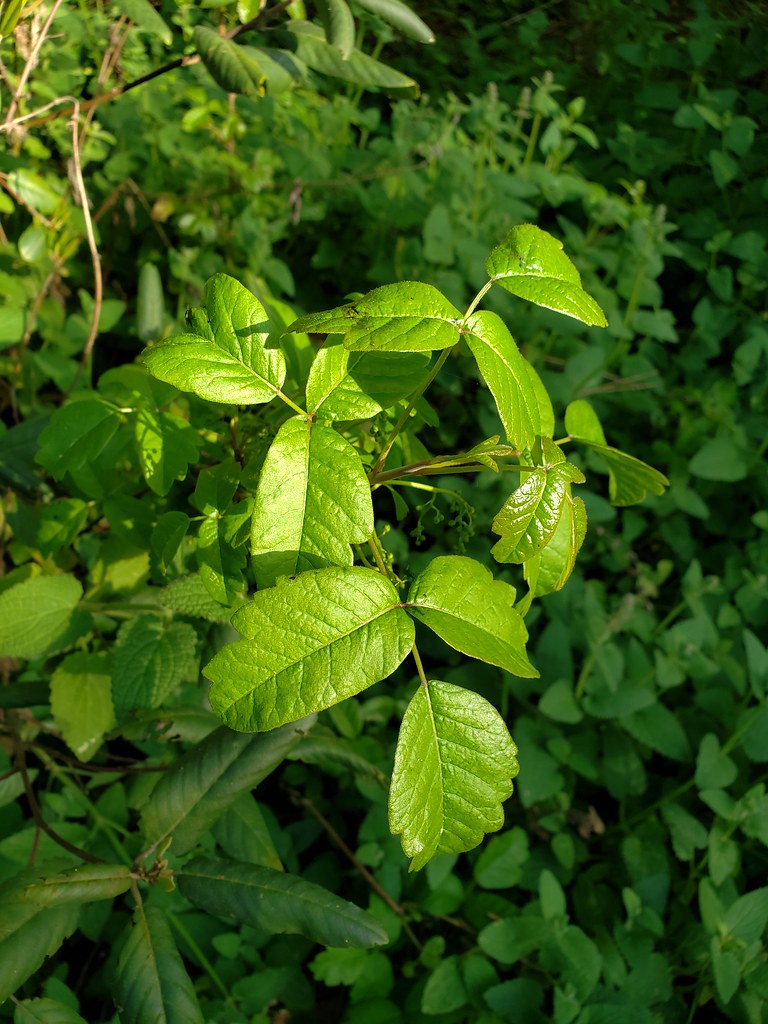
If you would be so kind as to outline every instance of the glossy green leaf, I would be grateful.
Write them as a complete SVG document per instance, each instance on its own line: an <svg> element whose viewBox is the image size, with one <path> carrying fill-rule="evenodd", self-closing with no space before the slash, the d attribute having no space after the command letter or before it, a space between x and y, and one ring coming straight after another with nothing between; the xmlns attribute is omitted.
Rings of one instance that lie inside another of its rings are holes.
<svg viewBox="0 0 768 1024"><path fill-rule="evenodd" d="M391 407L414 391L422 378L428 362L428 355L420 353L369 353L351 352L339 344L327 343L318 352L311 366L306 387L306 407L312 412L342 420L361 420L373 417L383 410Z"/></svg>
<svg viewBox="0 0 768 1024"><path fill-rule="evenodd" d="M115 898L129 889L132 881L131 868L121 864L83 864L65 871L41 877L30 882L24 889L24 898L40 907L56 907L71 903L78 904Z"/></svg>
<svg viewBox="0 0 768 1024"><path fill-rule="evenodd" d="M306 315L293 323L289 329L291 333L298 331L312 333L344 335L344 347L357 351L419 352L439 350L455 345L459 339L460 312L433 286L418 282L403 282L374 289L355 302L324 312Z"/></svg>
<svg viewBox="0 0 768 1024"><path fill-rule="evenodd" d="M143 355L145 366L156 377L184 391L191 391L210 401L237 404L256 404L268 402L279 392L286 375L285 359L280 349L265 347L272 330L265 311L254 295L238 282L224 274L216 274L205 285L205 312L211 334L211 341L195 333L173 336L146 350Z"/></svg>
<svg viewBox="0 0 768 1024"><path fill-rule="evenodd" d="M389 797L389 819L392 832L400 835L404 853L412 859L410 870L419 870L436 854L465 852L477 846L486 833L501 828L504 818L502 804L512 793L512 780L518 771L517 750L500 715L487 701L475 692L445 682L430 680L427 687L421 685L409 704L401 724Z"/></svg>
<svg viewBox="0 0 768 1024"><path fill-rule="evenodd" d="M344 60L348 59L354 47L355 41L355 22L346 0L320 0L321 13L326 30L326 36L329 43L334 46Z"/></svg>
<svg viewBox="0 0 768 1024"><path fill-rule="evenodd" d="M546 546L524 563L524 574L534 598L561 590L573 570L578 553L583 543L587 527L587 517L586 508L581 498L572 496L566 491L565 499L555 531Z"/></svg>
<svg viewBox="0 0 768 1024"><path fill-rule="evenodd" d="M400 605L399 595L391 583L379 573L362 567L339 567L306 572L292 579L282 578L274 588L261 591L233 617L232 623L245 638L222 649L203 670L212 681L210 704L218 716L233 729L250 731L271 729L333 705L390 675L413 647L414 624Z"/></svg>
<svg viewBox="0 0 768 1024"><path fill-rule="evenodd" d="M371 493L363 465L355 449L334 429L316 422L308 422L301 417L295 417L282 425L266 456L259 481L252 523L251 548L253 566L259 587L272 586L277 577L333 565L353 565L352 544L365 542L372 534L374 525Z"/></svg>
<svg viewBox="0 0 768 1024"><path fill-rule="evenodd" d="M83 592L81 584L72 574L38 576L25 580L0 593L0 657L32 658L44 654L62 640L66 634L73 614Z"/></svg>
<svg viewBox="0 0 768 1024"><path fill-rule="evenodd" d="M70 1006L56 1000L48 998L38 998L20 1001L16 1005L14 1011L14 1024L89 1024L86 1020Z"/></svg>
<svg viewBox="0 0 768 1024"><path fill-rule="evenodd" d="M0 905L2 909L0 916L0 1003L16 992L23 983L40 968L46 958L56 952L66 938L73 933L77 925L79 906L70 904L56 907L51 907L33 902L25 897L26 886L35 879L37 872L29 871L8 881L0 887Z"/></svg>
<svg viewBox="0 0 768 1024"><path fill-rule="evenodd" d="M530 448L536 437L543 432L539 404L532 378L534 370L521 354L506 326L498 315L490 311L481 311L471 315L466 322L465 340L470 348L485 381L492 393L509 442L522 450Z"/></svg>
<svg viewBox="0 0 768 1024"><path fill-rule="evenodd" d="M108 657L104 654L92 654L77 652L66 657L57 667L51 679L51 708L55 722L65 741L75 755L82 761L87 761L100 747L105 733L115 725Z"/></svg>
<svg viewBox="0 0 768 1024"><path fill-rule="evenodd" d="M414 11L400 0L356 0L359 6L377 15L407 36L423 43L430 43L434 42L435 37L431 29L416 15Z"/></svg>
<svg viewBox="0 0 768 1024"><path fill-rule="evenodd" d="M283 867L259 804L250 793L243 793L213 826L212 833L218 844L225 853L233 859L270 868L277 871L282 871Z"/></svg>
<svg viewBox="0 0 768 1024"><path fill-rule="evenodd" d="M379 922L370 914L321 887L296 876L255 865L200 856L188 864L176 875L181 894L207 912L226 919L239 921L259 928L271 934L301 934L315 942L334 947L368 947L387 943L387 933Z"/></svg>
<svg viewBox="0 0 768 1024"><path fill-rule="evenodd" d="M204 1024L204 1019L197 1001L194 988L185 968L164 913L156 907L143 905L135 910L115 971L115 999L119 1009L121 1024Z"/></svg>
<svg viewBox="0 0 768 1024"><path fill-rule="evenodd" d="M151 614L141 614L131 619L120 628L113 651L112 672L112 694L116 711L160 707L177 685L194 671L197 635L194 629L187 623L171 621Z"/></svg>
<svg viewBox="0 0 768 1024"><path fill-rule="evenodd" d="M415 81L393 68L354 48L345 60L335 46L327 42L319 26L307 21L292 21L285 26L295 37L296 54L303 63L319 73L368 88L378 88L390 90L406 90L411 93L418 93L418 87Z"/></svg>
<svg viewBox="0 0 768 1024"><path fill-rule="evenodd" d="M193 37L194 45L203 63L217 84L227 92L245 95L258 95L263 93L263 78L258 64L252 61L245 49L232 40L220 35L215 30L204 25L199 25L195 28Z"/></svg>
<svg viewBox="0 0 768 1024"><path fill-rule="evenodd" d="M571 484L584 482L584 476L576 466L567 462L560 448L549 439L542 437L536 465L524 475L521 485L508 499L493 521L492 529L502 537L493 547L492 554L500 562L522 563L538 552L550 541L557 527Z"/></svg>
<svg viewBox="0 0 768 1024"><path fill-rule="evenodd" d="M235 529L238 524L227 517L210 516L201 523L198 536L197 557L198 571L209 595L222 604L230 606L241 596L245 589L245 583L242 573L246 559L242 548L233 546L230 528Z"/></svg>
<svg viewBox="0 0 768 1024"><path fill-rule="evenodd" d="M580 275L571 261L564 253L562 242L534 225L524 224L513 228L505 240L491 252L485 266L491 279L513 294L544 307L555 310L575 318L589 325L606 326L607 321L603 312L595 301L582 288Z"/></svg>
<svg viewBox="0 0 768 1024"><path fill-rule="evenodd" d="M429 627L451 646L465 654L498 666L515 675L531 678L537 677L538 673L528 660L525 647L528 635L522 618L514 608L515 590L509 584L495 580L489 570L474 559L462 556L438 556L414 580L409 591L406 606L410 614Z"/></svg>
<svg viewBox="0 0 768 1024"><path fill-rule="evenodd" d="M242 793L252 790L277 767L300 738L300 728L309 728L310 722L258 736L236 734L224 727L218 729L190 750L166 772L153 791L142 812L142 829L147 844L153 848L173 835L172 853L183 854L189 851L203 834L235 803Z"/></svg>
<svg viewBox="0 0 768 1024"><path fill-rule="evenodd" d="M567 407L565 417L566 429L574 440L585 444L594 450L606 461L609 474L609 494L612 505L626 506L642 502L648 492L661 496L669 482L665 476L644 462L607 445L602 427L596 414L590 405L585 400L577 400Z"/></svg>
<svg viewBox="0 0 768 1024"><path fill-rule="evenodd" d="M182 418L166 412L158 412L146 407L138 410L135 422L135 439L141 470L151 490L158 495L166 495L174 482L186 478L189 465L196 464L202 442L195 430Z"/></svg>
<svg viewBox="0 0 768 1024"><path fill-rule="evenodd" d="M50 423L40 434L40 448L35 459L57 479L61 479L67 471L79 468L97 458L112 438L120 425L120 414L114 406L95 397L69 402L55 412Z"/></svg>
<svg viewBox="0 0 768 1024"><path fill-rule="evenodd" d="M170 29L158 12L148 0L117 0L116 6L124 14L139 28L144 30L157 37L167 46L171 46L172 36Z"/></svg>

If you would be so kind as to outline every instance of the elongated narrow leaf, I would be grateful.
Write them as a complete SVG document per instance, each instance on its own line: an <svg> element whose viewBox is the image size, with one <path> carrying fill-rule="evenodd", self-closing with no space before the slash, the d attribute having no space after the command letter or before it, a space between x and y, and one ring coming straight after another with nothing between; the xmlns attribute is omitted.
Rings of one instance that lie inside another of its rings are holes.
<svg viewBox="0 0 768 1024"><path fill-rule="evenodd" d="M344 60L348 59L354 47L355 39L355 22L346 0L320 0L321 12L325 26L327 40L339 53Z"/></svg>
<svg viewBox="0 0 768 1024"><path fill-rule="evenodd" d="M359 6L377 15L407 36L423 43L430 43L434 42L435 37L431 29L416 15L414 11L400 0L357 0Z"/></svg>
<svg viewBox="0 0 768 1024"><path fill-rule="evenodd" d="M14 1024L89 1024L86 1020L70 1006L57 1000L46 998L37 998L17 1002L14 1011Z"/></svg>
<svg viewBox="0 0 768 1024"><path fill-rule="evenodd" d="M386 943L387 935L380 923L370 914L321 887L296 876L255 865L200 856L188 864L176 876L181 894L207 912L229 920L235 920L255 926L273 934L301 934L314 941L327 946L365 948Z"/></svg>
<svg viewBox="0 0 768 1024"><path fill-rule="evenodd" d="M603 312L595 301L582 288L580 275L571 261L565 254L561 242L534 225L526 224L513 228L505 240L492 251L486 263L486 269L492 280L514 294L544 307L564 313L589 325L606 326L607 321Z"/></svg>
<svg viewBox="0 0 768 1024"><path fill-rule="evenodd" d="M617 506L627 506L642 502L648 493L661 495L670 482L662 473L640 460L608 445L601 424L593 408L585 400L577 400L567 407L565 417L566 428L573 439L587 445L597 452L606 462L609 475L609 494L611 502Z"/></svg>
<svg viewBox="0 0 768 1024"><path fill-rule="evenodd" d="M263 79L259 65L251 61L247 52L235 42L220 35L213 29L202 25L195 28L193 37L195 47L203 63L218 85L228 92L246 95L258 95L263 93Z"/></svg>
<svg viewBox="0 0 768 1024"><path fill-rule="evenodd" d="M148 0L117 0L116 7L140 28L158 37L167 46L171 46L172 36L169 27L157 11Z"/></svg>
<svg viewBox="0 0 768 1024"><path fill-rule="evenodd" d="M128 890L131 885L132 877L130 868L121 864L87 864L31 881L24 890L24 898L37 906L54 907L72 903L78 904L114 898Z"/></svg>
<svg viewBox="0 0 768 1024"><path fill-rule="evenodd" d="M586 534L587 522L586 508L581 498L571 496L567 490L560 518L554 533L544 548L524 563L524 575L529 584L532 597L538 597L561 589L572 572L578 554Z"/></svg>
<svg viewBox="0 0 768 1024"><path fill-rule="evenodd" d="M392 406L415 390L423 376L429 357L426 353L371 353L350 352L341 345L330 344L330 340L318 351L310 370L306 388L307 408L314 414L321 410L322 415L341 420L360 420L369 418Z"/></svg>
<svg viewBox="0 0 768 1024"><path fill-rule="evenodd" d="M490 311L480 311L469 317L466 326L468 332L465 337L484 379L492 393L509 442L522 450L532 447L537 435L543 433L539 405L532 381L533 368L521 354L506 326L498 315Z"/></svg>
<svg viewBox="0 0 768 1024"><path fill-rule="evenodd" d="M28 884L36 880L37 872L29 871L0 886L0 984L0 1003L14 993L43 963L46 957L52 955L77 926L79 906L70 904L52 907L26 899L25 890Z"/></svg>
<svg viewBox="0 0 768 1024"><path fill-rule="evenodd" d="M142 813L142 828L147 845L154 847L173 835L173 854L183 854L189 851L197 841L226 810L235 803L240 795L253 789L282 762L288 752L301 737L295 725L263 736L238 735L225 728L218 729L188 752L166 772L153 791ZM302 726L307 729L311 723L307 722Z"/></svg>
<svg viewBox="0 0 768 1024"><path fill-rule="evenodd" d="M245 638L222 649L203 670L213 682L209 695L212 709L232 729L253 731L271 729L335 704L393 673L413 646L414 628L392 584L380 574L364 567L322 569L279 580L276 587L260 592L233 617L232 623Z"/></svg>
<svg viewBox="0 0 768 1024"><path fill-rule="evenodd" d="M287 50L240 45L240 55L245 56L248 62L248 73L253 77L257 77L260 86L271 96L280 95L308 77L309 71L306 65L293 53Z"/></svg>
<svg viewBox="0 0 768 1024"><path fill-rule="evenodd" d="M14 585L0 594L0 657L32 658L43 654L60 642L66 633L73 613L82 595L82 586L72 574L55 575L34 577Z"/></svg>
<svg viewBox="0 0 768 1024"><path fill-rule="evenodd" d="M142 472L151 490L158 495L166 495L174 483L185 478L189 465L196 463L202 442L197 433L186 420L169 413L155 411L146 407L137 411L135 423L135 442Z"/></svg>
<svg viewBox="0 0 768 1024"><path fill-rule="evenodd" d="M119 1010L121 1024L204 1024L204 1019L196 998L195 991L175 944L169 925L163 912L156 907L145 906L136 908L115 972L115 997Z"/></svg>
<svg viewBox="0 0 768 1024"><path fill-rule="evenodd" d="M493 521L492 528L501 538L492 549L493 556L500 562L522 563L542 549L554 534L571 484L584 482L584 476L578 468L567 461L560 448L549 439L542 438L540 451L536 466L526 473L520 486L508 499Z"/></svg>
<svg viewBox="0 0 768 1024"><path fill-rule="evenodd" d="M197 333L173 336L144 351L144 365L156 377L184 391L192 391L207 400L235 404L264 403L270 401L280 390L286 374L285 358L280 350L266 347L272 328L263 306L246 288L227 275L217 273L205 285L205 311L210 329L212 341Z"/></svg>
<svg viewBox="0 0 768 1024"><path fill-rule="evenodd" d="M427 687L420 686L406 710L399 734L389 798L389 819L392 832L400 835L404 852L412 859L410 870L420 870L435 854L464 852L476 846L487 832L498 830L503 824L503 803L512 793L512 780L518 771L517 750L500 715L485 699L473 692L445 682L430 680Z"/></svg>
<svg viewBox="0 0 768 1024"><path fill-rule="evenodd" d="M429 627L451 646L465 654L498 666L515 675L531 678L537 677L538 673L528 660L525 647L528 635L523 620L514 607L516 590L504 582L494 580L489 570L474 559L462 556L441 556L434 559L414 580L408 593L407 608L410 614Z"/></svg>
<svg viewBox="0 0 768 1024"><path fill-rule="evenodd" d="M356 49L352 49L347 58L343 58L335 46L327 42L320 26L304 21L292 21L285 26L296 38L296 54L303 63L317 72L368 88L378 88L390 90L406 90L413 94L418 94L418 86L415 81L393 68Z"/></svg>
<svg viewBox="0 0 768 1024"><path fill-rule="evenodd" d="M422 352L443 349L456 344L459 339L460 312L433 286L418 282L404 282L376 288L355 302L324 312L303 316L289 327L289 333L301 332L343 335L345 348L358 351Z"/></svg>
<svg viewBox="0 0 768 1024"><path fill-rule="evenodd" d="M363 465L355 449L335 429L296 417L283 424L269 450L262 469L253 513L251 548L254 569L259 587L271 586L277 577L332 565L353 565L351 544L364 542L372 535L374 524L371 493Z"/></svg>

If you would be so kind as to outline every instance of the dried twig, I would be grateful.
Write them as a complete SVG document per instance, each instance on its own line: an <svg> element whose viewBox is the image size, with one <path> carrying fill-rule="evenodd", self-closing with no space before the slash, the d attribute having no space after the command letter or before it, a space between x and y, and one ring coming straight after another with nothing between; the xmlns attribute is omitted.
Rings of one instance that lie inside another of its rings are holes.
<svg viewBox="0 0 768 1024"><path fill-rule="evenodd" d="M4 129L8 130L17 123L14 119L29 76L37 62L40 50L49 31L54 18L63 0L54 0L51 9L41 30L31 49L27 60L20 76L5 118Z"/></svg>

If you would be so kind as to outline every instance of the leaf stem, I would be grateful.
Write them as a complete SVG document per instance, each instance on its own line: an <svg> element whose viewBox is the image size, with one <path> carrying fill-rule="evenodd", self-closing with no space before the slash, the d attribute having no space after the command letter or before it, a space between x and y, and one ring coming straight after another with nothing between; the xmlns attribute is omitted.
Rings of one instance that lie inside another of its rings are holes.
<svg viewBox="0 0 768 1024"><path fill-rule="evenodd" d="M198 944L186 928L178 919L174 913L166 910L165 912L170 923L184 940L193 954L199 961L201 965L220 992L229 1006L237 1009L237 1005L233 1000L227 988L213 966L203 952Z"/></svg>
<svg viewBox="0 0 768 1024"><path fill-rule="evenodd" d="M428 692L428 683L424 669L415 641L412 649L412 653L421 683Z"/></svg>
<svg viewBox="0 0 768 1024"><path fill-rule="evenodd" d="M467 309L464 315L464 321L466 321L472 314L481 300L493 285L496 282L491 278L476 295Z"/></svg>

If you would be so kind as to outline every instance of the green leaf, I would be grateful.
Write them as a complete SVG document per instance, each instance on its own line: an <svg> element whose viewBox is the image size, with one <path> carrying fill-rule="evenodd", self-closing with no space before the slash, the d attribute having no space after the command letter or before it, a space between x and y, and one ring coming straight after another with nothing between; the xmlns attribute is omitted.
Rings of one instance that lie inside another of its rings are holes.
<svg viewBox="0 0 768 1024"><path fill-rule="evenodd" d="M441 962L428 978L422 993L421 1004L421 1012L426 1015L437 1015L454 1012L467 1004L468 996L459 968L460 961L458 956L450 956Z"/></svg>
<svg viewBox="0 0 768 1024"><path fill-rule="evenodd" d="M230 527L234 530L238 524L235 520L226 516L221 518L212 516L206 519L201 523L198 536L197 563L201 578L209 595L222 604L230 606L240 597L245 589L245 584L242 573L245 563L245 555L242 548L233 546Z"/></svg>
<svg viewBox="0 0 768 1024"><path fill-rule="evenodd" d="M68 746L81 761L86 761L100 748L104 735L115 725L108 657L104 654L90 654L79 652L67 656L54 671L51 681L51 708L56 724Z"/></svg>
<svg viewBox="0 0 768 1024"><path fill-rule="evenodd" d="M735 762L726 754L721 751L719 741L714 733L707 733L702 739L700 744L696 763L695 782L698 789L711 789L726 788L737 779L738 770Z"/></svg>
<svg viewBox="0 0 768 1024"><path fill-rule="evenodd" d="M283 871L283 866L274 844L259 804L250 793L243 793L215 824L212 831L215 839L224 852L233 859L263 866L279 871Z"/></svg>
<svg viewBox="0 0 768 1024"><path fill-rule="evenodd" d="M418 93L417 83L411 78L356 49L352 49L345 60L335 46L328 43L320 27L305 21L292 21L285 26L295 37L296 54L303 63L319 73L368 88L378 88L390 90L406 90L411 93Z"/></svg>
<svg viewBox="0 0 768 1024"><path fill-rule="evenodd" d="M206 284L204 294L207 318L212 336L211 341L194 333L173 336L146 350L143 355L145 366L154 376L184 391L191 391L210 401L234 404L258 404L268 402L279 393L286 374L285 358L280 350L265 347L272 329L263 306L246 288L227 275L217 273Z"/></svg>
<svg viewBox="0 0 768 1024"><path fill-rule="evenodd" d="M7 176L7 184L12 194L19 197L21 202L39 214L50 215L56 211L61 201L61 196L42 178L32 171L23 167L18 169L10 171Z"/></svg>
<svg viewBox="0 0 768 1024"><path fill-rule="evenodd" d="M572 497L567 490L559 521L553 534L546 546L524 563L524 575L529 584L532 597L539 597L562 589L573 570L577 556L586 535L587 523L587 514L585 505L580 497Z"/></svg>
<svg viewBox="0 0 768 1024"><path fill-rule="evenodd" d="M38 998L17 1002L14 1011L14 1024L89 1024L72 1007L53 999L47 998Z"/></svg>
<svg viewBox="0 0 768 1024"><path fill-rule="evenodd" d="M411 38L423 43L432 43L435 39L433 32L407 5L398 0L356 0L359 6L375 14Z"/></svg>
<svg viewBox="0 0 768 1024"><path fill-rule="evenodd" d="M483 848L474 867L473 875L476 882L482 888L492 890L508 889L517 885L523 877L523 869L529 858L529 841L527 833L519 827L513 827L494 837Z"/></svg>
<svg viewBox="0 0 768 1024"><path fill-rule="evenodd" d="M374 526L371 493L363 465L355 449L333 428L295 416L282 425L266 456L259 481L253 516L251 542L252 563L259 587L272 586L277 577L333 565L351 566L353 562L351 544L364 542L371 536Z"/></svg>
<svg viewBox="0 0 768 1024"><path fill-rule="evenodd" d="M138 27L158 37L166 46L170 46L172 42L172 34L167 24L148 0L117 0L116 6Z"/></svg>
<svg viewBox="0 0 768 1024"><path fill-rule="evenodd" d="M459 341L460 312L433 286L418 282L402 282L376 288L355 302L328 311L302 316L290 326L289 333L301 332L343 335L345 348L358 351L418 352L431 351L452 347Z"/></svg>
<svg viewBox="0 0 768 1024"><path fill-rule="evenodd" d="M115 998L122 1024L205 1024L193 987L177 949L164 913L154 906L139 906L135 911L115 971Z"/></svg>
<svg viewBox="0 0 768 1024"><path fill-rule="evenodd" d="M215 859L211 857L198 857L176 874L180 891L188 899L207 912L229 920L233 919L259 928L271 934L302 934L313 941L334 947L368 947L386 943L388 939L386 931L373 916L325 889L296 876L255 865Z"/></svg>
<svg viewBox="0 0 768 1024"><path fill-rule="evenodd" d="M725 482L734 482L744 479L748 474L749 469L743 454L730 437L720 436L706 441L691 459L689 463L690 472L701 479Z"/></svg>
<svg viewBox="0 0 768 1024"><path fill-rule="evenodd" d="M571 261L564 253L562 242L534 225L526 224L512 228L505 241L492 251L486 263L486 268L491 279L513 294L544 307L558 311L590 325L607 326L607 319L598 305L582 288L580 275Z"/></svg>
<svg viewBox="0 0 768 1024"><path fill-rule="evenodd" d="M348 59L354 49L355 39L355 22L346 0L320 0L321 14L326 31L326 35L329 43L334 46L344 60Z"/></svg>
<svg viewBox="0 0 768 1024"><path fill-rule="evenodd" d="M605 459L609 474L609 493L612 504L619 506L626 506L642 502L648 492L661 496L669 482L665 476L644 462L607 445L601 424L589 403L578 399L567 407L565 417L566 429L572 439L588 445Z"/></svg>
<svg viewBox="0 0 768 1024"><path fill-rule="evenodd" d="M151 548L158 561L161 572L167 572L177 553L187 533L190 523L189 517L181 511L170 511L163 514L158 520L151 537Z"/></svg>
<svg viewBox="0 0 768 1024"><path fill-rule="evenodd" d="M540 409L532 378L535 373L533 368L521 354L506 326L498 315L490 311L481 311L471 315L466 322L465 339L494 398L508 441L521 450L531 448L536 437L542 433Z"/></svg>
<svg viewBox="0 0 768 1024"><path fill-rule="evenodd" d="M36 877L36 872L28 872L11 880L0 887L0 904L2 911L0 918L0 1004L9 997L33 974L40 968L46 958L56 952L66 938L73 933L77 925L79 906L70 904L52 908L26 899L24 893L27 884Z"/></svg>
<svg viewBox="0 0 768 1024"><path fill-rule="evenodd" d="M390 829L400 835L404 852L412 859L410 870L420 870L435 854L464 852L476 846L487 832L499 829L503 823L503 803L512 793L512 778L518 773L517 750L500 715L486 700L474 692L440 681L430 681L427 686L420 686L406 710L399 734L389 798Z"/></svg>
<svg viewBox="0 0 768 1024"><path fill-rule="evenodd" d="M227 92L245 95L263 95L263 78L258 64L251 60L246 50L232 40L220 35L214 30L204 25L200 25L195 28L193 36L194 45L203 63L216 83Z"/></svg>
<svg viewBox="0 0 768 1024"><path fill-rule="evenodd" d="M201 471L198 476L194 492L190 499L190 503L205 515L215 517L220 513L224 513L229 507L237 490L240 481L241 469L234 459L226 459L216 465Z"/></svg>
<svg viewBox="0 0 768 1024"><path fill-rule="evenodd" d="M190 750L166 772L153 791L142 813L142 830L147 844L155 847L173 835L173 854L183 854L189 851L203 834L233 805L242 794L253 789L277 767L300 738L300 727L292 726L261 736L239 735L222 726Z"/></svg>
<svg viewBox="0 0 768 1024"><path fill-rule="evenodd" d="M38 576L20 582L0 594L0 657L32 658L40 656L52 649L65 637L74 611L82 595L82 586L73 575L63 574L52 576Z"/></svg>
<svg viewBox="0 0 768 1024"><path fill-rule="evenodd" d="M728 931L743 943L750 944L758 941L763 938L768 921L768 885L751 891L740 897L728 908L725 918L725 925Z"/></svg>
<svg viewBox="0 0 768 1024"><path fill-rule="evenodd" d="M276 96L286 92L296 84L307 78L308 70L305 64L289 51L275 48L240 45L240 57L246 57L248 73L258 81L260 88L265 90L268 95Z"/></svg>
<svg viewBox="0 0 768 1024"><path fill-rule="evenodd" d="M550 439L541 437L541 445L535 453L536 465L526 473L520 486L509 498L493 521L492 529L502 537L493 547L492 554L500 562L522 563L540 551L550 541L558 525L572 483L583 483L584 477L579 469L567 461L560 448Z"/></svg>
<svg viewBox="0 0 768 1024"><path fill-rule="evenodd" d="M710 941L710 948L713 972L717 994L721 1002L725 1004L729 1003L740 986L742 975L740 960L732 951L723 949L720 938L713 936Z"/></svg>
<svg viewBox="0 0 768 1024"><path fill-rule="evenodd" d="M202 442L195 430L182 418L166 412L157 412L146 407L138 410L135 422L135 438L141 470L151 490L158 495L166 495L174 482L186 478L188 466L196 463Z"/></svg>
<svg viewBox="0 0 768 1024"><path fill-rule="evenodd" d="M414 580L409 591L406 606L411 615L426 625L452 647L472 657L500 667L517 676L536 678L538 673L528 660L525 647L528 636L523 620L514 607L516 590L508 584L495 580L489 570L474 559L462 556L441 556L434 559Z"/></svg>
<svg viewBox="0 0 768 1024"><path fill-rule="evenodd" d="M233 608L223 606L212 598L199 575L194 574L179 578L160 591L158 597L160 604L164 607L177 611L182 615L199 618L212 622L229 622L233 612Z"/></svg>
<svg viewBox="0 0 768 1024"><path fill-rule="evenodd" d="M420 353L370 353L350 352L339 344L331 344L329 340L317 353L310 369L306 389L307 408L315 415L322 409L322 415L349 421L367 419L396 404L415 390L428 361L428 355Z"/></svg>
<svg viewBox="0 0 768 1024"><path fill-rule="evenodd" d="M112 675L112 694L116 711L160 707L178 684L190 675L194 667L197 642L197 634L190 624L170 621L151 614L140 614L121 626L114 649Z"/></svg>
<svg viewBox="0 0 768 1024"><path fill-rule="evenodd" d="M79 468L96 459L115 434L120 424L120 414L114 406L95 397L69 402L55 412L49 425L40 434L40 448L35 460L49 470L55 479L61 479L68 471Z"/></svg>
<svg viewBox="0 0 768 1024"><path fill-rule="evenodd" d="M129 890L132 882L132 873L129 867L119 864L84 864L50 876L45 876L30 882L24 889L24 898L38 906L50 908L72 903L79 904L102 900L112 899Z"/></svg>
<svg viewBox="0 0 768 1024"><path fill-rule="evenodd" d="M280 578L276 587L258 592L231 620L245 639L223 648L203 670L213 682L209 695L212 709L230 728L250 731L271 729L335 704L393 673L413 646L414 623L402 608L399 596L392 584L376 571L357 567L337 567L302 573L294 579Z"/></svg>

